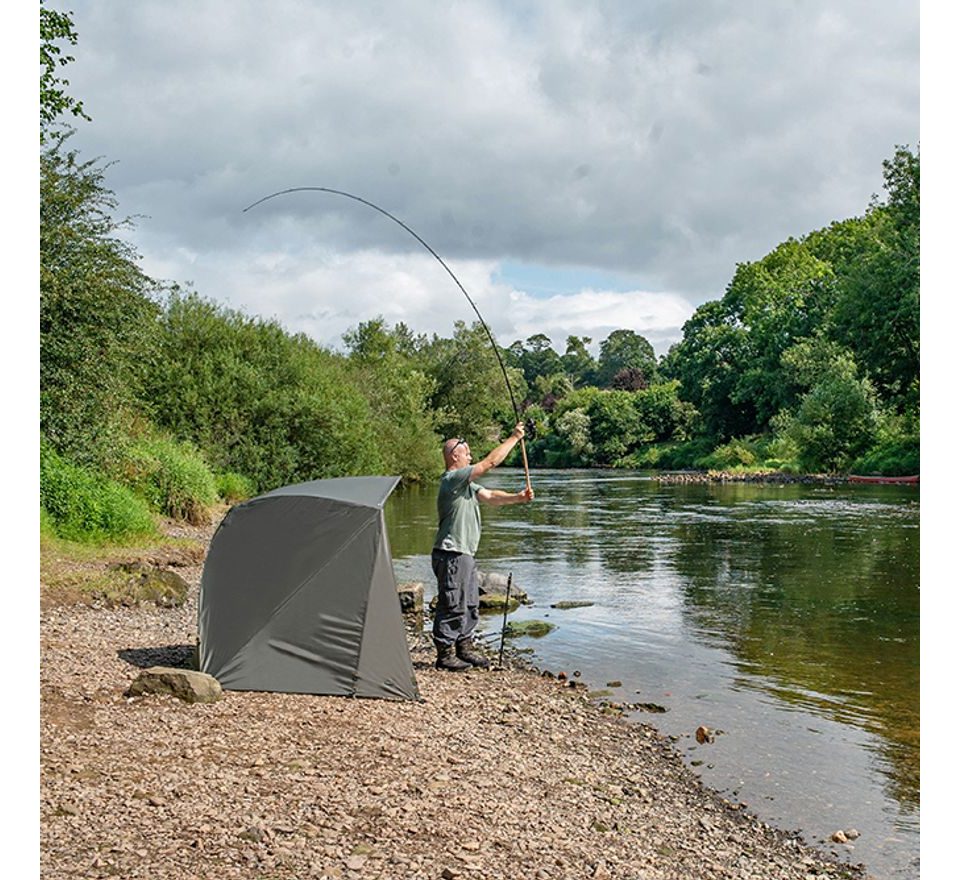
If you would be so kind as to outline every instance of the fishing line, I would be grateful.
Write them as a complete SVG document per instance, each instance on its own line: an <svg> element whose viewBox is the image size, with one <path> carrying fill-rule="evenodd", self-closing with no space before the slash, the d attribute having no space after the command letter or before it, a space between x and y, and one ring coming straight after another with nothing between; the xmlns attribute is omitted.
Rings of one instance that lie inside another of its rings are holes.
<svg viewBox="0 0 960 880"><path fill-rule="evenodd" d="M442 258L424 239L404 222L383 208L368 200L348 192L325 187L306 186L285 189L266 196L243 209L246 212L269 200L287 194L299 192L322 192L342 196L368 206L394 221L411 235L437 260L450 276L467 299L477 316L489 339L503 376L517 421L521 420L520 413L508 375L497 344L493 335L475 303L461 282ZM524 439L520 440L526 478L527 489L531 488Z"/></svg>

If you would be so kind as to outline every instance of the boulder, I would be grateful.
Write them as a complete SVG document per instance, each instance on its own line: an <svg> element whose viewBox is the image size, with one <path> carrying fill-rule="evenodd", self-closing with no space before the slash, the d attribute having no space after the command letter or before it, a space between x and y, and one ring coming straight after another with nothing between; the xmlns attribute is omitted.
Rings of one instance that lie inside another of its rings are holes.
<svg viewBox="0 0 960 880"><path fill-rule="evenodd" d="M122 571L133 576L134 593L137 601L152 601L162 607L178 607L183 605L189 591L189 585L185 579L170 569L161 568L139 561L119 563L111 566L114 570Z"/></svg>
<svg viewBox="0 0 960 880"><path fill-rule="evenodd" d="M422 632L424 617L424 588L422 582L406 582L398 585L398 596L402 614L409 629L416 633Z"/></svg>
<svg viewBox="0 0 960 880"><path fill-rule="evenodd" d="M528 620L526 621L512 621L507 624L505 631L506 637L521 637L525 636L529 637L538 638L545 636L555 628L551 623L540 620Z"/></svg>
<svg viewBox="0 0 960 880"><path fill-rule="evenodd" d="M422 582L406 582L398 585L398 594L401 610L404 614L415 613L423 614L423 604L424 588Z"/></svg>
<svg viewBox="0 0 960 880"><path fill-rule="evenodd" d="M222 698L223 692L220 684L214 677L194 670L155 666L142 671L131 685L127 693L130 696L141 696L149 694L168 694L189 703L206 702L214 702Z"/></svg>
<svg viewBox="0 0 960 880"><path fill-rule="evenodd" d="M479 607L481 612L488 611L497 611L502 612L507 601L507 588L508 576L496 573L478 571L479 590L480 598ZM509 611L514 610L522 604L527 605L531 604L527 593L523 590L513 581L510 586Z"/></svg>

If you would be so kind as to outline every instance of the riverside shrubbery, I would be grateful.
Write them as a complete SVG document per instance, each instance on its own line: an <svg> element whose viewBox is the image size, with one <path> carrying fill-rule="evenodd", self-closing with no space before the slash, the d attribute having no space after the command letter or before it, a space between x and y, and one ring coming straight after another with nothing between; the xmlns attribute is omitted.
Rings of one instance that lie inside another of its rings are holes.
<svg viewBox="0 0 960 880"><path fill-rule="evenodd" d="M156 530L155 520L147 502L128 488L96 471L72 463L61 457L47 442L41 442L40 479L41 524L53 530L56 535L70 540L92 542L122 541L154 534Z"/></svg>
<svg viewBox="0 0 960 880"><path fill-rule="evenodd" d="M118 456L109 466L113 475L147 501L153 510L165 515L197 524L208 521L210 508L219 498L217 480L199 451L191 444L162 437L152 437L127 442L121 445Z"/></svg>

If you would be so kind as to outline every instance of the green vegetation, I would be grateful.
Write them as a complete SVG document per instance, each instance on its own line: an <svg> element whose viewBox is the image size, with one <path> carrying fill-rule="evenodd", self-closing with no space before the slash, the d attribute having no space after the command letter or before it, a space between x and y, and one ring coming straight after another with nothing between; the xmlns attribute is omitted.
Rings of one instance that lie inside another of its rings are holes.
<svg viewBox="0 0 960 880"><path fill-rule="evenodd" d="M75 540L88 540L92 542L116 541L153 534L156 530L155 521L147 503L127 488L95 471L89 470L65 460L46 443L41 443L40 476L42 527L64 538Z"/></svg>
<svg viewBox="0 0 960 880"><path fill-rule="evenodd" d="M115 197L105 186L103 164L80 159L59 119L65 113L87 118L58 75L70 60L57 43L78 41L69 15L41 8L40 408L42 528L49 533L97 542L151 532L155 513L202 523L220 498L231 503L290 482L345 475L395 472L409 482L427 479L443 467L438 450L442 437L466 436L479 455L509 431L516 417L496 358L481 324L456 323L451 338L420 335L375 316L344 335L345 352L331 351L273 321L252 317L143 274L136 251L122 238ZM757 262L740 264L722 298L702 304L683 328L683 337L659 362L648 340L626 327L608 334L594 359L588 337L568 336L562 356L542 332L501 350L513 391L529 426L528 455L532 466L751 469L904 473L919 470L919 155L901 147L882 165L887 200L874 199L864 214L783 243Z"/></svg>

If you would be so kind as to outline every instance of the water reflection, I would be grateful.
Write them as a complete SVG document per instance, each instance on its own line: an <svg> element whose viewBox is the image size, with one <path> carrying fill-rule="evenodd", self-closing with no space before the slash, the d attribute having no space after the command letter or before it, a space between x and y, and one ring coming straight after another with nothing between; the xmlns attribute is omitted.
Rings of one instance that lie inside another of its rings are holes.
<svg viewBox="0 0 960 880"><path fill-rule="evenodd" d="M715 747L711 784L733 791L748 789L771 802L769 819L811 830L834 805L839 814L859 811L876 841L857 842L856 859L887 875L910 876L919 847L919 493L915 487L662 486L638 474L583 472L536 472L537 503L485 512L480 564L511 571L539 605L529 613L541 617L551 602L573 598L594 601L595 606L553 615L558 631L536 644L537 653L552 663L577 663L603 677L613 675L672 709L657 725L682 729L704 712L721 719L737 733ZM435 488L426 485L397 493L387 505L387 519L398 574L423 580L433 590L427 558L435 526ZM495 471L483 482L492 488L516 489L520 474Z"/></svg>

